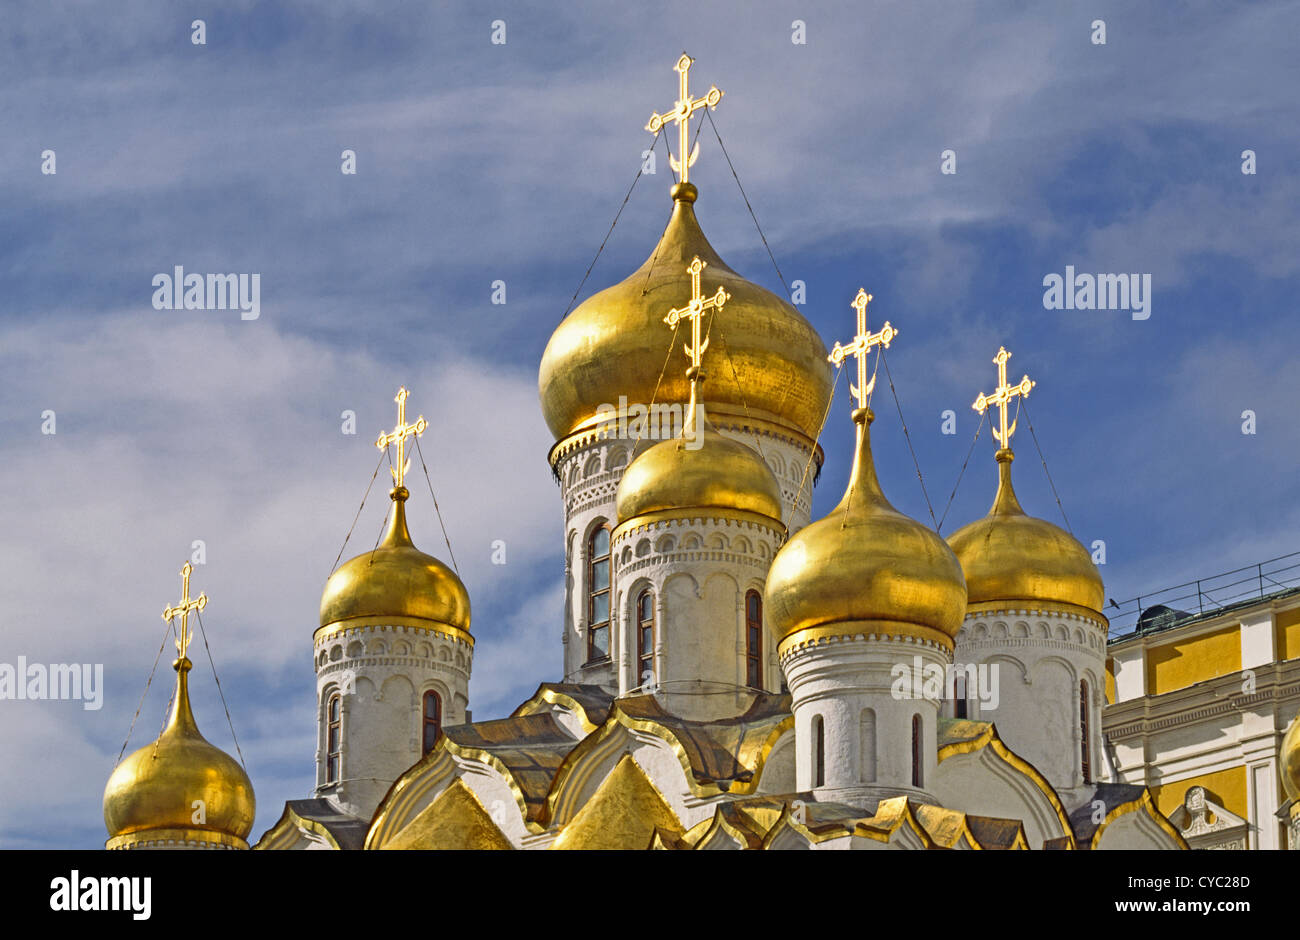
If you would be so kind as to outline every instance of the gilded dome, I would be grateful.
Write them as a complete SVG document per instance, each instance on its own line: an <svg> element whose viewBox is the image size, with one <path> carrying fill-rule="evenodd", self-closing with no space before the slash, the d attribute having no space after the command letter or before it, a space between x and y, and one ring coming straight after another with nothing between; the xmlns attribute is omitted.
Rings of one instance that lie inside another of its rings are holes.
<svg viewBox="0 0 1300 940"><path fill-rule="evenodd" d="M193 664L185 657L174 664L178 674L177 689L169 722L157 741L132 753L116 767L106 786L103 801L104 819L110 837L106 846L111 849L151 841L199 841L243 849L254 822L255 802L251 781L238 762L202 738L190 707L186 674Z"/></svg>
<svg viewBox="0 0 1300 940"><path fill-rule="evenodd" d="M647 514L668 510L707 508L756 513L780 522L782 518L782 504L779 486L771 470L756 451L745 443L725 437L715 430L707 420L702 420L698 440L688 440L681 437L658 442L638 455L623 473L616 494L616 510L619 524ZM695 426L687 418L686 427Z"/></svg>
<svg viewBox="0 0 1300 940"><path fill-rule="evenodd" d="M854 411L857 428L856 453L848 487L840 504L825 517L800 530L778 552L769 571L765 589L765 612L779 642L807 629L822 635L871 633L914 636L949 643L959 630L966 610L966 591L960 566L950 549L936 533L896 510L884 496L874 469L869 433L872 416L868 408Z"/></svg>
<svg viewBox="0 0 1300 940"><path fill-rule="evenodd" d="M394 505L388 530L378 547L346 562L329 577L323 593L320 610L320 627L381 619L396 622L422 621L433 627L450 627L468 634L470 625L470 604L467 590L458 576L439 560L418 550L413 544L407 527L404 504L409 494L404 486L392 490Z"/></svg>
<svg viewBox="0 0 1300 940"><path fill-rule="evenodd" d="M698 190L687 182L673 187L674 207L668 226L650 258L629 278L584 300L554 331L543 355L538 378L543 415L557 440L596 424L600 405L617 407L621 396L630 403L685 402L689 383L679 371L663 369L672 335L664 326L664 314L692 295L687 266L696 255L707 263L709 291L722 287L731 296L710 331L716 350L730 357L730 365L716 370L706 405L714 415L731 414L770 421L799 432L812 441L818 435L831 391L831 373L825 346L814 328L785 300L739 276L720 259L699 228L693 206Z"/></svg>
<svg viewBox="0 0 1300 940"><path fill-rule="evenodd" d="M1068 533L1048 522L1024 514L1012 487L1010 469L1013 453L1005 447L997 453L1000 485L990 514L953 533L948 540L965 573L969 604L1028 602L1069 605L1101 614L1104 601L1104 585L1087 549Z"/></svg>
<svg viewBox="0 0 1300 940"><path fill-rule="evenodd" d="M1300 800L1300 715L1291 723L1282 741L1280 755L1280 773L1284 790L1290 800Z"/></svg>

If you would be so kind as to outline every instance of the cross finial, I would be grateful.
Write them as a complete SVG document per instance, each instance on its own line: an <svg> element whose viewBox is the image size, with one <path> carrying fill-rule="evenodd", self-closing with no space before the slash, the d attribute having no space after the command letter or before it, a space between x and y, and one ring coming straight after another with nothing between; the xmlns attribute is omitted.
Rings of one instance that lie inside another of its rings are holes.
<svg viewBox="0 0 1300 940"><path fill-rule="evenodd" d="M412 435L421 435L429 425L422 415L412 424L407 424L405 417L405 403L410 394L405 387L401 387L395 399L398 405L398 414L397 425L392 432L381 432L376 443L377 449L386 450L390 444L397 443L397 460L395 466L390 469L394 480L395 490L402 490L405 472L409 469L409 459L406 455L406 439Z"/></svg>
<svg viewBox="0 0 1300 940"><path fill-rule="evenodd" d="M720 310L730 296L721 285L715 294L705 299L701 294L701 272L708 264L696 256L686 269L691 276L692 294L687 307L672 309L663 320L675 330L682 319L690 318L692 329L691 344L685 348L686 354L690 357L693 369L699 370L704 352L709 342L707 337L701 338L701 321L705 312L711 309Z"/></svg>
<svg viewBox="0 0 1300 940"><path fill-rule="evenodd" d="M680 74L680 96L674 109L667 114L653 113L646 127L649 132L657 134L665 123L677 122L679 130L679 158L669 157L672 168L680 173L682 183L689 182L689 169L695 162L698 155L698 141L688 157L687 150L689 143L689 123L695 112L706 106L712 109L716 107L724 93L715 86L711 86L705 96L693 99L689 93L688 72L694 60L684 53L673 68Z"/></svg>
<svg viewBox="0 0 1300 940"><path fill-rule="evenodd" d="M837 341L828 358L833 364L840 365L846 357L851 355L856 358L857 372L857 386L851 385L851 391L857 400L859 408L867 408L870 396L874 388L875 376L867 377L867 357L871 349L877 346L887 348L899 332L887 321L879 332L873 334L868 331L866 310L873 296L861 288L851 304L857 314L857 333L851 345L843 346Z"/></svg>
<svg viewBox="0 0 1300 940"><path fill-rule="evenodd" d="M992 361L998 366L998 386L991 395L980 394L972 407L982 415L991 406L997 406L1000 412L1000 430L996 426L992 432L1003 448L1010 448L1009 439L1015 432L1018 419L1013 420L1008 427L1008 407L1011 401L1018 396L1027 396L1035 384L1026 374L1019 383L1013 386L1007 383L1007 363L1012 354L1001 346L999 351Z"/></svg>
<svg viewBox="0 0 1300 940"><path fill-rule="evenodd" d="M178 606L170 606L165 609L162 616L165 621L172 623L178 614L181 618L181 624L177 634L178 660L185 661L191 633L188 625L188 611L193 610L201 610L205 608L207 601L206 595L202 593L195 599L191 599L189 594L190 577L194 567L187 560L180 572L182 579L182 597Z"/></svg>

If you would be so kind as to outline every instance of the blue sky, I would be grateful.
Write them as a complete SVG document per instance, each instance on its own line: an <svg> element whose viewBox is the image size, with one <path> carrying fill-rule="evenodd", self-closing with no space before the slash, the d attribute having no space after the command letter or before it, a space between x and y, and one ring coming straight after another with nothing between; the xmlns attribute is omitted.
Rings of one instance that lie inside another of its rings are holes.
<svg viewBox="0 0 1300 940"><path fill-rule="evenodd" d="M391 396L402 383L431 424L423 448L473 605L477 649L470 703L477 718L501 716L561 668L562 517L536 392L537 361L650 145L644 121L677 97L673 63L684 48L696 58L692 81L727 92L714 117L785 277L807 282L805 313L828 344L851 337L856 288L873 292L872 317L902 329L888 359L935 512L946 503L978 422L969 402L993 385L992 356L1003 343L1038 383L1029 401L1035 427L1076 536L1107 542L1106 591L1116 599L1300 549L1295 298L1300 288L1295 36L1300 10L1286 3L1191 4L797 3L566 4L561 8L410 3L16 4L0 27L0 206L0 566L0 661L104 663L105 707L92 713L71 702L0 702L0 847L98 847L104 838L100 799L161 639L160 610L178 597L177 571L197 538L208 547L194 584L211 597L204 619L259 801L256 837L313 784L314 686L310 651L320 592L374 465L373 436L393 423ZM731 267L775 291L782 288L709 128L693 176L703 230ZM153 310L151 278L180 264L190 271L260 273L262 313ZM622 279L650 253L669 209L667 169L639 183L582 296ZM1044 310L1042 278L1070 264L1080 271L1151 274L1153 313ZM882 382L873 436L883 487L900 510L929 519L892 400ZM843 383L826 430L816 515L837 502L847 476L851 428ZM943 531L986 512L994 491L993 443L985 430ZM1027 510L1059 522L1051 491L1022 422L1016 487ZM202 653L194 681L198 722L214 744L234 748ZM428 552L445 551L420 474L410 503L413 537ZM163 663L130 745L146 744L160 726L171 675ZM348 552L378 534L385 500L371 497ZM341 150L357 151L358 174L340 174ZM342 410L356 410L358 435L340 434ZM207 45L190 43L192 19L206 20ZM957 174L939 173L941 151L956 150ZM944 409L958 413L957 435L939 433ZM1106 45L1090 42L1092 20L1106 20ZM506 44L490 43L493 19L506 20ZM507 565L489 563L496 539L507 542ZM57 175L39 172L45 149L56 151ZM1240 173L1244 149L1256 151L1258 173ZM507 282L507 304L489 302L495 279ZM791 43L792 20L805 21L807 44ZM1245 409L1257 413L1257 434L1240 433ZM57 413L57 434L41 434L43 411Z"/></svg>

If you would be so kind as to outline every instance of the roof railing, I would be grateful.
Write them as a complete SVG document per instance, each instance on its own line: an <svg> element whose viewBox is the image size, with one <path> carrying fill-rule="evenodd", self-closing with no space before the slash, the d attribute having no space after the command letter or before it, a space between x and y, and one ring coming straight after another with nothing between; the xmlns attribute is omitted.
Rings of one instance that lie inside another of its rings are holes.
<svg viewBox="0 0 1300 940"><path fill-rule="evenodd" d="M1300 589L1300 552L1294 552L1254 564L1154 591L1122 602L1108 598L1105 611L1110 621L1110 638L1159 631L1201 617L1292 590Z"/></svg>

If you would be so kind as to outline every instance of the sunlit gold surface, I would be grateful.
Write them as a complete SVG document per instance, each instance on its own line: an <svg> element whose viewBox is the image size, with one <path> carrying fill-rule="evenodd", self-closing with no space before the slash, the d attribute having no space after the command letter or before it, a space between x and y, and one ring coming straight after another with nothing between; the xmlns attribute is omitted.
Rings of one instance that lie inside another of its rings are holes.
<svg viewBox="0 0 1300 940"><path fill-rule="evenodd" d="M722 288L728 296L725 308L715 313L708 328L715 359L705 397L706 410L715 415L728 414L768 420L801 433L810 445L819 432L830 393L832 369L826 360L827 350L815 330L789 303L739 276L722 261L701 232L692 205L698 193L691 183L674 187L675 208L663 238L647 262L626 280L602 291L580 304L554 331L541 361L539 385L543 414L556 440L596 423L599 405L618 406L621 395L631 404L685 403L690 395L687 377L667 363L672 336L663 329L664 314L692 294L687 266L696 255L706 264L710 289Z"/></svg>
<svg viewBox="0 0 1300 940"><path fill-rule="evenodd" d="M707 311L721 312L729 297L723 288L706 300L701 291L701 273L706 264L696 255L686 269L691 279L688 306L671 309L664 319L675 332L681 319L691 320L692 337L685 351L692 365L685 371L689 384L689 402L680 438L660 442L637 455L621 478L616 495L616 511L620 525L650 513L688 509L716 509L758 513L780 522L782 513L780 488L770 468L752 447L719 434L697 407L704 378L702 362L709 338L701 336L701 321Z"/></svg>
<svg viewBox="0 0 1300 940"><path fill-rule="evenodd" d="M1300 800L1300 716L1291 723L1283 739L1280 750L1280 776L1287 797L1292 800Z"/></svg>
<svg viewBox="0 0 1300 940"><path fill-rule="evenodd" d="M851 305L857 313L857 332L853 342L846 346L836 342L828 357L829 361L837 365L850 355L856 359L857 384L849 387L860 408L868 407L876 376L867 377L867 356L871 349L877 346L888 348L898 331L887 321L878 333L873 334L867 329L866 307L873 298L861 287Z"/></svg>
<svg viewBox="0 0 1300 940"><path fill-rule="evenodd" d="M680 836L685 829L665 800L629 754L624 754L614 769L591 798L565 827L553 844L554 849L621 850L642 850L648 848L657 828Z"/></svg>
<svg viewBox="0 0 1300 940"><path fill-rule="evenodd" d="M470 789L458 778L383 848L394 850L507 850L513 847Z"/></svg>
<svg viewBox="0 0 1300 940"><path fill-rule="evenodd" d="M418 550L412 543L407 526L404 505L409 492L403 487L392 490L393 506L389 528L376 550L359 555L340 566L327 581L321 600L320 627L372 618L398 617L444 625L468 632L470 627L470 605L468 593L459 577L441 561Z"/></svg>
<svg viewBox="0 0 1300 940"><path fill-rule="evenodd" d="M698 448L692 449L679 439L659 442L636 458L623 474L615 496L619 524L656 512L680 509L717 509L753 512L781 522L782 508L779 486L771 471L756 452L746 444L723 436L705 421L700 423L703 438Z"/></svg>
<svg viewBox="0 0 1300 940"><path fill-rule="evenodd" d="M862 633L864 621L899 622L933 630L947 639L957 635L966 609L966 592L958 562L940 536L894 509L882 492L874 468L869 436L870 412L861 408L853 413L857 428L856 453L848 487L840 504L825 517L800 530L777 554L768 575L765 591L766 614L779 642L802 630L842 624Z"/></svg>
<svg viewBox="0 0 1300 940"><path fill-rule="evenodd" d="M988 407L997 407L999 411L999 427L993 428L993 435L1003 448L1009 447L1009 439L1015 432L1017 421L1013 421L1009 428L1007 423L1009 403L1018 397L1027 397L1035 384L1026 374L1016 386L1009 385L1007 381L1006 365L1012 354L1001 346L999 351L992 361L998 366L998 386L991 395L980 394L971 407L982 415Z"/></svg>
<svg viewBox="0 0 1300 940"><path fill-rule="evenodd" d="M670 156L671 167L680 174L682 182L689 182L689 169L696 161L698 154L698 142L688 156L687 149L689 142L689 124L695 112L706 106L712 110L716 107L724 93L715 86L711 86L709 91L703 97L695 99L690 96L688 73L694 60L684 53L673 67L679 74L679 97L673 110L667 114L653 113L645 129L657 134L665 123L677 123L679 132L679 148L677 157Z"/></svg>
<svg viewBox="0 0 1300 940"><path fill-rule="evenodd" d="M1105 586L1086 548L1065 531L1048 522L1026 515L1018 502L1011 484L1012 452L1005 448L998 451L999 489L989 515L958 530L948 540L964 571L969 604L1016 601L1074 605L1101 615Z"/></svg>
<svg viewBox="0 0 1300 940"><path fill-rule="evenodd" d="M404 476L409 467L409 459L406 455L406 439L413 435L421 435L427 427L427 422L422 415L414 423L407 425L405 418L405 404L410 392L402 386L394 399L398 405L398 423L392 432L381 432L376 442L377 449L384 450L395 442L397 449L397 459L395 465L390 468L395 487L401 489L404 484Z"/></svg>
<svg viewBox="0 0 1300 940"><path fill-rule="evenodd" d="M244 848L254 820L255 804L252 786L245 771L234 759L206 741L199 732L189 703L187 677L191 662L184 658L176 660L177 687L169 722L157 741L135 751L119 764L107 782L102 805L111 848L126 847L135 842L186 838Z"/></svg>

